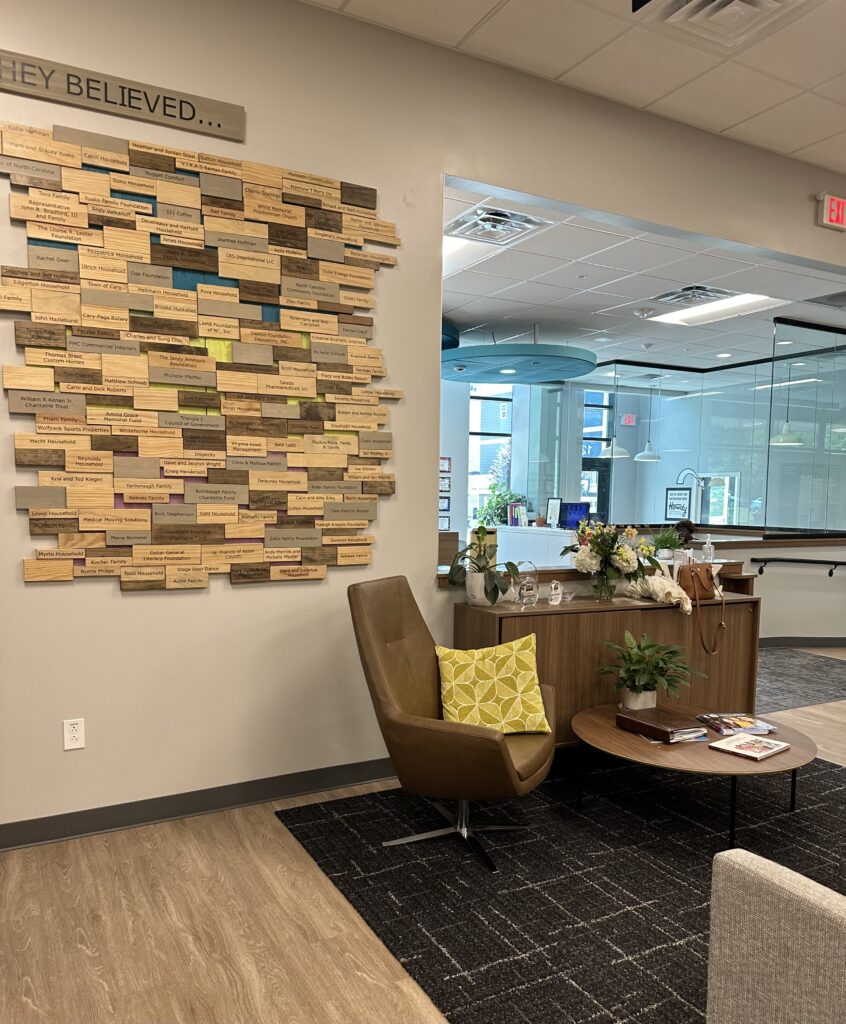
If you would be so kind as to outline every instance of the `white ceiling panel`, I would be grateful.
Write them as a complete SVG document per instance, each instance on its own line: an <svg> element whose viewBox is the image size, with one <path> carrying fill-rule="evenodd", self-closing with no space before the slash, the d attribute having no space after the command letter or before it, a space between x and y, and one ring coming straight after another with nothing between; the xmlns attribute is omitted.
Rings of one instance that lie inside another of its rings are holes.
<svg viewBox="0 0 846 1024"><path fill-rule="evenodd" d="M624 272L649 270L676 262L689 256L688 251L639 239L632 239L596 254L591 258L594 263Z"/></svg>
<svg viewBox="0 0 846 1024"><path fill-rule="evenodd" d="M833 169L842 173L846 173L846 131L807 147L798 150L793 154L799 159Z"/></svg>
<svg viewBox="0 0 846 1024"><path fill-rule="evenodd" d="M442 293L442 306L444 312L450 312L464 305L473 300L472 296L465 294L455 293L444 289Z"/></svg>
<svg viewBox="0 0 846 1024"><path fill-rule="evenodd" d="M521 314L528 315L528 311L533 308L530 303L522 303L514 301L508 301L492 297L482 297L473 300L460 308L458 312L462 317L479 318L504 318Z"/></svg>
<svg viewBox="0 0 846 1024"><path fill-rule="evenodd" d="M626 301L624 296L614 297L595 291L585 291L583 292L575 292L557 302L553 302L552 305L562 309L562 313L569 311L587 312L592 313L607 308L615 297L620 302Z"/></svg>
<svg viewBox="0 0 846 1024"><path fill-rule="evenodd" d="M753 267L726 275L710 279L708 282L733 291L767 295L773 298L800 300L827 294L831 291L831 282L821 281L813 278L794 275L769 268Z"/></svg>
<svg viewBox="0 0 846 1024"><path fill-rule="evenodd" d="M840 103L846 105L846 73L844 73L815 87L813 91L825 97Z"/></svg>
<svg viewBox="0 0 846 1024"><path fill-rule="evenodd" d="M634 274L614 281L608 291L613 291L614 295L607 296L612 300L617 297L623 296L629 299L649 300L655 296L677 288L677 281L647 274ZM609 301L608 306L614 303Z"/></svg>
<svg viewBox="0 0 846 1024"><path fill-rule="evenodd" d="M846 5L840 0L830 0L826 4L811 11L743 51L737 58L739 62L762 71L778 72L781 78L806 88L814 87L842 73L844 69L844 39L846 35Z"/></svg>
<svg viewBox="0 0 846 1024"><path fill-rule="evenodd" d="M722 62L719 57L639 27L634 27L559 78L564 84L600 94L631 106L644 107Z"/></svg>
<svg viewBox="0 0 846 1024"><path fill-rule="evenodd" d="M464 213L474 205L462 200L452 199L445 197L443 203L443 224L445 225L458 216Z"/></svg>
<svg viewBox="0 0 846 1024"><path fill-rule="evenodd" d="M782 103L800 93L801 89L765 74L729 61L709 71L658 100L648 107L651 112L713 131L719 132Z"/></svg>
<svg viewBox="0 0 846 1024"><path fill-rule="evenodd" d="M461 49L545 77L554 78L627 30L626 22L602 12L589 9L571 0L512 0L491 17L462 44Z"/></svg>
<svg viewBox="0 0 846 1024"><path fill-rule="evenodd" d="M370 21L401 32L422 37L437 43L455 45L490 11L497 6L497 0L461 0L460 4L451 0L425 0L425 4L417 0L350 0L343 13Z"/></svg>
<svg viewBox="0 0 846 1024"><path fill-rule="evenodd" d="M558 301L565 301L568 294L575 294L573 291L533 281L528 281L513 285L496 293L496 298L512 301L525 302L538 305L545 305Z"/></svg>
<svg viewBox="0 0 846 1024"><path fill-rule="evenodd" d="M560 260L556 258L510 248L504 249L493 249L493 255L473 266L473 271L523 281L530 279L553 270L560 266Z"/></svg>
<svg viewBox="0 0 846 1024"><path fill-rule="evenodd" d="M534 234L517 243L514 248L520 251L529 252L556 257L561 260L583 258L624 241L626 237L608 232L584 228L564 223Z"/></svg>
<svg viewBox="0 0 846 1024"><path fill-rule="evenodd" d="M766 112L751 118L728 130L725 134L751 144L785 153L791 153L846 130L846 108L823 97L806 92Z"/></svg>
<svg viewBox="0 0 846 1024"><path fill-rule="evenodd" d="M543 283L579 289L596 288L609 285L609 283L624 275L617 271L595 265L588 262L574 261L561 266L557 270L543 275L538 280Z"/></svg>
<svg viewBox="0 0 846 1024"><path fill-rule="evenodd" d="M677 283L692 285L707 281L715 277L744 269L749 266L747 262L719 257L712 255L696 254L680 260L673 264L661 268L661 276Z"/></svg>
<svg viewBox="0 0 846 1024"><path fill-rule="evenodd" d="M499 277L492 275L483 275L467 270L452 275L444 279L444 288L451 292L479 296L486 296L514 284L514 278Z"/></svg>

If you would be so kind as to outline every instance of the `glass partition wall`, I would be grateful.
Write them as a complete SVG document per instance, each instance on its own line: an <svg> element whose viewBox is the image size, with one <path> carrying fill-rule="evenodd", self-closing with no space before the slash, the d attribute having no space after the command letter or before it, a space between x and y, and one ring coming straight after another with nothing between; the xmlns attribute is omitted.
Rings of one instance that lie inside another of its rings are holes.
<svg viewBox="0 0 846 1024"><path fill-rule="evenodd" d="M476 524L479 510L497 484L527 501L530 520L546 511L548 498L589 502L592 516L621 523L654 524L681 519L680 510L689 509L688 517L701 526L795 532L846 533L846 332L776 319L772 358L702 372L620 361L601 365L585 377L550 385L473 385L469 391L469 464L467 528Z"/></svg>

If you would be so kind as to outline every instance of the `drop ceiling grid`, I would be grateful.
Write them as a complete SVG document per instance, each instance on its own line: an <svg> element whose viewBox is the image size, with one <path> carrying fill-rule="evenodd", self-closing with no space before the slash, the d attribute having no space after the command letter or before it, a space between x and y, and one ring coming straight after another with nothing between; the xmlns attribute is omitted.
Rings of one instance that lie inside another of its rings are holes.
<svg viewBox="0 0 846 1024"><path fill-rule="evenodd" d="M808 3L805 11L728 58L692 38L684 42L670 29L655 20L652 4L632 16L623 0L463 0L445 0L303 0L308 3L589 92L678 121L841 172L846 172L846 9L843 0Z"/></svg>

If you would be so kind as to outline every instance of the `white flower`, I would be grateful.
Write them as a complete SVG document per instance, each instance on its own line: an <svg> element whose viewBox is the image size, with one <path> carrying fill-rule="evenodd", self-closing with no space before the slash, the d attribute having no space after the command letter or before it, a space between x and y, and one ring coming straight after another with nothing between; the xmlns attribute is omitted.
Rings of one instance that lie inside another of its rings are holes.
<svg viewBox="0 0 846 1024"><path fill-rule="evenodd" d="M589 574L598 571L601 565L601 561L600 557L586 546L581 546L575 555L573 562L574 566L578 571Z"/></svg>
<svg viewBox="0 0 846 1024"><path fill-rule="evenodd" d="M611 559L613 566L625 574L636 570L638 566L638 560L634 551L626 545L619 545L612 555Z"/></svg>

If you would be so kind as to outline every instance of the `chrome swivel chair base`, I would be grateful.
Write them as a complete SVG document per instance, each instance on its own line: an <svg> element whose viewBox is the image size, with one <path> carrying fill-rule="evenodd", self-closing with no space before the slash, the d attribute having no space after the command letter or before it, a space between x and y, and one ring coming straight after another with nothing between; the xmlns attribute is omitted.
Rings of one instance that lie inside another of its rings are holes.
<svg viewBox="0 0 846 1024"><path fill-rule="evenodd" d="M457 803L456 813L451 811L438 801L431 801L433 807L450 823L449 827L434 830L383 842L382 846L397 846L450 836L458 836L483 865L495 873L498 869L478 837L481 833L504 831L524 831L527 826L510 823L485 825L470 827L469 800L462 800Z"/></svg>

